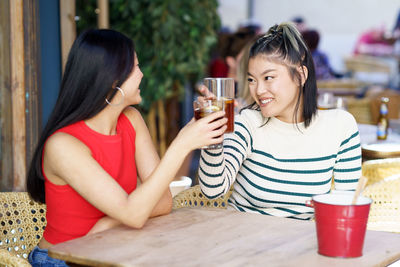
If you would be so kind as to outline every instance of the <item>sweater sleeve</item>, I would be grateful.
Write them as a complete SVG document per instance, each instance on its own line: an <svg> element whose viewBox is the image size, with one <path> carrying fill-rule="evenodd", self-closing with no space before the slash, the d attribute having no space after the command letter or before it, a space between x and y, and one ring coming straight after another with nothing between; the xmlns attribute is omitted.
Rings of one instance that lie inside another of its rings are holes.
<svg viewBox="0 0 400 267"><path fill-rule="evenodd" d="M340 190L355 190L358 181L361 176L361 154L360 137L357 124L354 118L350 113L344 112L340 130L341 141L334 168L333 172L334 172L335 189Z"/></svg>
<svg viewBox="0 0 400 267"><path fill-rule="evenodd" d="M243 162L247 157L251 151L252 143L252 138L248 121L241 115L237 115L235 118L235 129L233 133L225 134L223 145L223 148L210 150L208 149L202 149L200 159L198 174L201 190L206 197L211 198L215 198L227 193L234 182L241 166Z"/></svg>

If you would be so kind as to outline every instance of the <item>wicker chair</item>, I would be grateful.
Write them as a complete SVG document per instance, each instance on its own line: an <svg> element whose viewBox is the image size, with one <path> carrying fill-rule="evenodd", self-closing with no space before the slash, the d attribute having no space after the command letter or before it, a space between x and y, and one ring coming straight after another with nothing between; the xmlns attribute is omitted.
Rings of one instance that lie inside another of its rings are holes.
<svg viewBox="0 0 400 267"><path fill-rule="evenodd" d="M31 250L35 247L42 237L43 231L46 225L46 205L35 202L30 199L28 193L24 192L2 192L0 195L0 227L1 231L0 246L0 266L30 266L27 260L26 260Z"/></svg>
<svg viewBox="0 0 400 267"><path fill-rule="evenodd" d="M373 230L395 232L400 233L400 174L396 174L396 175L384 178L382 181L373 184L369 186L364 190L363 195L373 199L369 215L368 222L368 229Z"/></svg>
<svg viewBox="0 0 400 267"><path fill-rule="evenodd" d="M377 72L382 73L387 73L389 74L391 70L389 65L379 57L370 56L358 55L356 56L349 56L344 58L346 69L354 73L357 72L362 72L373 73Z"/></svg>
<svg viewBox="0 0 400 267"><path fill-rule="evenodd" d="M387 158L389 159L384 159L370 160L363 162L362 167L362 174L369 179L368 180L367 186L371 185L382 180L387 177L397 174L400 174L400 158Z"/></svg>
<svg viewBox="0 0 400 267"><path fill-rule="evenodd" d="M346 98L348 112L351 113L358 123L367 124L374 124L371 108L371 100L368 98L356 99L358 98L348 98L347 100Z"/></svg>
<svg viewBox="0 0 400 267"><path fill-rule="evenodd" d="M216 208L227 209L227 202L233 190L231 190L223 196L219 197L215 199L209 199L202 193L199 185L195 185L181 192L173 198L173 209L177 209L185 207L205 207Z"/></svg>

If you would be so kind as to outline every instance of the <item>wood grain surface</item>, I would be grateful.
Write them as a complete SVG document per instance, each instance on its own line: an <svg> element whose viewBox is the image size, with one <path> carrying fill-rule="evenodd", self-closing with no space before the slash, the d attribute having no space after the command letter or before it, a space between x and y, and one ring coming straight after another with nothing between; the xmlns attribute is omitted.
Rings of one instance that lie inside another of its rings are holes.
<svg viewBox="0 0 400 267"><path fill-rule="evenodd" d="M225 210L198 208L183 208L175 211L168 215L151 219L147 223L143 229L138 230L121 226L96 234L58 244L52 247L49 251L50 256L74 263L95 266L353 266L384 266L400 259L400 234L372 231L367 231L362 257L345 259L325 257L317 253L317 242L314 222L289 219Z"/></svg>

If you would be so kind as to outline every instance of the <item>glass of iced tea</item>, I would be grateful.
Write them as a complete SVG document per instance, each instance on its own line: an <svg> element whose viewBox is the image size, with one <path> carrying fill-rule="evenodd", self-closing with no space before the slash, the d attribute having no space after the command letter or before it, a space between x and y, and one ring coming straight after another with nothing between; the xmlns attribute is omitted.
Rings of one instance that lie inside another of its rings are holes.
<svg viewBox="0 0 400 267"><path fill-rule="evenodd" d="M210 92L213 98L217 100L222 100L224 104L223 110L224 110L226 114L225 116L228 120L227 125L227 129L224 133L230 133L234 131L234 99L235 95L234 78L205 78L203 82Z"/></svg>
<svg viewBox="0 0 400 267"><path fill-rule="evenodd" d="M224 102L220 100L212 99L207 99L209 100L205 100L201 101L197 100L193 102L194 114L195 119L197 120L202 118L215 112L220 111L224 109ZM222 148L222 143L218 144L214 144L203 148L212 149Z"/></svg>

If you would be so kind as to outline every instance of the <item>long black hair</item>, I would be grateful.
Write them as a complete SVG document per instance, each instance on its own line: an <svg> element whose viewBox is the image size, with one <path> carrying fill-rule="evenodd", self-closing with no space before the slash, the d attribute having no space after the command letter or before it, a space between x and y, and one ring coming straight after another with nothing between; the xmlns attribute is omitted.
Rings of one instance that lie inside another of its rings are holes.
<svg viewBox="0 0 400 267"><path fill-rule="evenodd" d="M303 98L303 109L302 114L304 119L305 127L309 126L313 117L317 110L317 89L315 71L312 56L300 33L296 28L294 24L290 22L272 26L265 35L259 38L250 49L249 59L253 58L259 55L264 55L273 60L278 61L287 67L292 79L298 83L300 88L298 98L293 116L297 125L297 116L300 105L301 98ZM301 76L297 69L303 66L307 67L308 73L307 78L303 86L301 83ZM253 104L248 107L254 109L259 109L258 104Z"/></svg>
<svg viewBox="0 0 400 267"><path fill-rule="evenodd" d="M66 126L82 120L88 119L99 113L107 105L105 98L111 100L116 93L115 86L120 86L129 76L134 66L135 50L133 41L124 35L113 30L97 29L93 29L84 32L75 40L70 51L63 76L57 101L47 123L42 132L30 165L27 176L27 190L31 198L45 204L44 178L42 172L42 158L44 145L49 136L59 129Z"/></svg>

